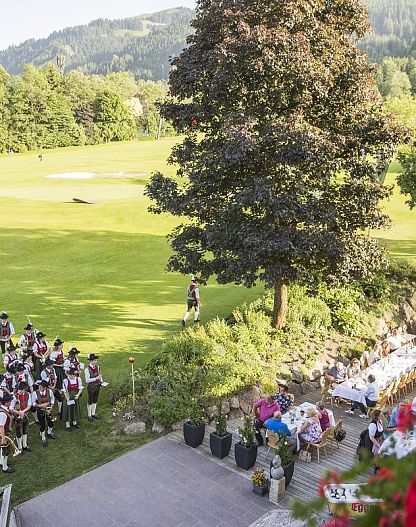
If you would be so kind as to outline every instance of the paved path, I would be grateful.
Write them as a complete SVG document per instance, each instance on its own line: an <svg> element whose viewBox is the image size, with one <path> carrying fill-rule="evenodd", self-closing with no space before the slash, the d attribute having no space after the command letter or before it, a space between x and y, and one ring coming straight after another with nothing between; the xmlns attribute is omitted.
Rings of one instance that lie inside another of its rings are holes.
<svg viewBox="0 0 416 527"><path fill-rule="evenodd" d="M31 500L21 505L18 509L23 527L199 527L247 527L271 509L277 508L265 498L253 494L250 483L247 479L186 446L163 437Z"/></svg>

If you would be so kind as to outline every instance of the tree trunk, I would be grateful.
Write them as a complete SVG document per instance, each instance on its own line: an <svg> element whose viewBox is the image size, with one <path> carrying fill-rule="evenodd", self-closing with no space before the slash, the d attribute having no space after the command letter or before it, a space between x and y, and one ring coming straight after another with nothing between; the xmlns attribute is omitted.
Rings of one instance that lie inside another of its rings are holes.
<svg viewBox="0 0 416 527"><path fill-rule="evenodd" d="M276 329L281 329L285 326L286 322L286 318L288 305L288 290L287 286L280 277L276 281L274 289L274 305L273 312L272 327Z"/></svg>

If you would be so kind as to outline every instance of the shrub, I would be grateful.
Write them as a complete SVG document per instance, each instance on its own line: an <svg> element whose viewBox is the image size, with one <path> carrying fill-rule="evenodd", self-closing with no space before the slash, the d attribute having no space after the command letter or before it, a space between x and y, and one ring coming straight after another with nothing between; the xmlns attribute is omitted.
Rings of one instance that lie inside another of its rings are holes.
<svg viewBox="0 0 416 527"><path fill-rule="evenodd" d="M413 259L395 259L390 261L390 265L388 271L388 276L394 279L400 283L401 282L408 281L413 283L416 282L416 261Z"/></svg>
<svg viewBox="0 0 416 527"><path fill-rule="evenodd" d="M216 427L215 430L215 434L220 437L223 437L227 435L227 418L224 412L223 411L221 402L219 402L217 406L217 414L215 419L215 423Z"/></svg>
<svg viewBox="0 0 416 527"><path fill-rule="evenodd" d="M390 285L385 275L379 274L370 281L360 283L360 287L368 299L375 300L384 300L388 298L390 293Z"/></svg>
<svg viewBox="0 0 416 527"><path fill-rule="evenodd" d="M255 438L252 421L249 416L245 416L243 420L243 426L237 429L237 433L240 439L240 444L248 448L254 447L256 445Z"/></svg>
<svg viewBox="0 0 416 527"><path fill-rule="evenodd" d="M334 327L339 331L350 336L356 336L360 334L361 324L360 319L363 315L360 309L360 305L365 306L365 298L363 293L354 288L345 286L339 287L333 287L329 288L326 284L320 284L319 289L319 297L329 306Z"/></svg>

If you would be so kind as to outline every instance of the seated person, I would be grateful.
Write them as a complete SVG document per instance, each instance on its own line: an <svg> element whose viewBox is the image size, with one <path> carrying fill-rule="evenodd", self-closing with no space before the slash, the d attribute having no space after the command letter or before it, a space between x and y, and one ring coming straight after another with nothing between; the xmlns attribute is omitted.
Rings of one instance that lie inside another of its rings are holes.
<svg viewBox="0 0 416 527"><path fill-rule="evenodd" d="M361 373L360 361L356 358L354 358L351 362L349 366L347 368L347 374L348 378L353 378L359 376Z"/></svg>
<svg viewBox="0 0 416 527"><path fill-rule="evenodd" d="M376 406L379 396L379 389L375 379L374 375L370 374L367 379L367 385L363 394L365 397L367 407L371 408ZM367 409L365 405L361 402L353 401L350 411L349 409L344 412L349 414L354 415L354 411L358 408L360 409L362 413L360 416L362 418L368 418L367 413Z"/></svg>
<svg viewBox="0 0 416 527"><path fill-rule="evenodd" d="M264 441L261 432L261 428L264 428L264 424L268 419L272 418L275 412L280 410L280 406L274 399L272 395L268 395L253 404L254 426L256 430L256 439L259 446L263 445Z"/></svg>
<svg viewBox="0 0 416 527"><path fill-rule="evenodd" d="M367 362L368 366L370 366L381 359L382 357L382 349L381 344L376 343L376 344L373 349L368 355Z"/></svg>
<svg viewBox="0 0 416 527"><path fill-rule="evenodd" d="M288 393L288 387L284 385L280 385L279 388L279 393L275 394L274 398L279 405L280 406L280 410L283 416L293 405L293 401L292 399Z"/></svg>
<svg viewBox="0 0 416 527"><path fill-rule="evenodd" d="M311 407L306 410L306 420L299 431L299 435L302 441L309 443L317 443L321 440L322 431L318 415L316 408Z"/></svg>
<svg viewBox="0 0 416 527"><path fill-rule="evenodd" d="M341 383L347 380L347 372L345 367L343 363L341 362L337 362L334 366L329 369L327 373L327 378L328 378L333 382L337 383Z"/></svg>
<svg viewBox="0 0 416 527"><path fill-rule="evenodd" d="M316 406L318 411L318 416L322 432L331 427L329 414L323 402L318 402Z"/></svg>
<svg viewBox="0 0 416 527"><path fill-rule="evenodd" d="M280 436L278 437L281 438L281 433L285 434L289 440L289 447L292 447L292 450L296 449L296 440L292 437L292 433L297 432L295 427L291 432L287 425L281 421L282 415L281 411L275 411L273 418L266 420L265 425L266 429L276 433Z"/></svg>
<svg viewBox="0 0 416 527"><path fill-rule="evenodd" d="M390 351L390 345L388 341L386 340L384 340L381 345L382 350L381 351L381 355L382 357L386 357L389 355Z"/></svg>
<svg viewBox="0 0 416 527"><path fill-rule="evenodd" d="M390 336L386 339L389 344L390 348L390 352L391 352L395 351L404 346L407 342L405 338L399 333L398 329L393 329Z"/></svg>

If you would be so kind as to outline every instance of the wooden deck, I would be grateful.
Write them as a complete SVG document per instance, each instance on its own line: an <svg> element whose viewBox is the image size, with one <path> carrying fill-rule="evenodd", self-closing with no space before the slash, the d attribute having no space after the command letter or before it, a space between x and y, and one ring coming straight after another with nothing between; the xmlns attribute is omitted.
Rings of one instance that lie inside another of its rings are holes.
<svg viewBox="0 0 416 527"><path fill-rule="evenodd" d="M328 470L333 470L341 472L348 470L357 461L356 450L360 434L368 425L368 421L359 418L357 411L354 417L343 412L351 406L345 403L339 406L334 405L332 409L336 421L341 418L346 432L346 437L339 445L339 449L334 445L332 451L327 446L327 456L322 448L320 455L320 463L317 462L316 450L312 450L312 463L305 463L296 458L294 474L292 481L286 492L286 499L279 505L289 510L291 498L297 498L308 502L316 497L318 478ZM214 461L223 465L249 479L252 471L247 471L237 468L234 457L234 444L239 440L235 430L241 425L241 419L229 421L227 429L233 433L233 445L229 456L221 460L214 458L211 454L209 446L209 434L215 427L207 426L203 444L196 449L202 454L210 457ZM266 461L267 446L259 447L256 465L265 468L268 474L270 461L273 456L273 450ZM295 401L296 405L307 401L313 403L321 399L319 391L309 393L299 397ZM184 444L182 429L168 434L170 439ZM359 477L357 482L365 482L371 474L366 474ZM408 398L413 398L414 394L409 394ZM326 405L330 408L330 402Z"/></svg>

